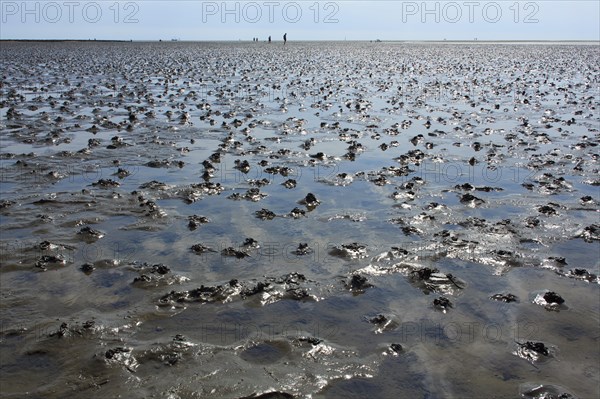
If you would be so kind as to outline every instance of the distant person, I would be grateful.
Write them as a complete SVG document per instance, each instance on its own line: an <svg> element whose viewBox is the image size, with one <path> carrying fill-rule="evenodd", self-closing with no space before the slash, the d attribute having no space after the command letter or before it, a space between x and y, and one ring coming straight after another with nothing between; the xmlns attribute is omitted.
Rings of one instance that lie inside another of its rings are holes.
<svg viewBox="0 0 600 399"><path fill-rule="evenodd" d="M268 37L268 42L271 43L271 36Z"/></svg>
<svg viewBox="0 0 600 399"><path fill-rule="evenodd" d="M285 45L287 41L287 34L286 32L283 36L284 44Z"/></svg>

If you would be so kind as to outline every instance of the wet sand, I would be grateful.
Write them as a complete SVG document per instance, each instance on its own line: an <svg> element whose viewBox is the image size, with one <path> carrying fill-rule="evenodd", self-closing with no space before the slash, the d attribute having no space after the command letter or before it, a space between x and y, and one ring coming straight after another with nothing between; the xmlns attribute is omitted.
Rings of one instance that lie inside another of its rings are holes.
<svg viewBox="0 0 600 399"><path fill-rule="evenodd" d="M499 397L597 397L600 393L599 299L600 246L599 101L600 63L597 46L568 44L412 43L289 43L284 47L259 43L3 42L0 114L0 397L115 397L224 398L259 397L415 397L432 398Z"/></svg>

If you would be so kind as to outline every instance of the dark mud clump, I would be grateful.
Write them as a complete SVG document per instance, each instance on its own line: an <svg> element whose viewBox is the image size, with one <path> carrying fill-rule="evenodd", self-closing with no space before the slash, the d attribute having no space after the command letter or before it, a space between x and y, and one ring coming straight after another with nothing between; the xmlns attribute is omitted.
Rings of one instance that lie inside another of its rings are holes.
<svg viewBox="0 0 600 399"><path fill-rule="evenodd" d="M342 258L353 259L359 259L367 257L366 245L354 242L349 244L343 244L339 246L334 246L329 253L333 256L337 256Z"/></svg>
<svg viewBox="0 0 600 399"><path fill-rule="evenodd" d="M409 279L414 286L420 288L424 293L437 292L450 294L457 290L461 290L465 287L465 283L450 273L445 274L440 272L438 269L433 269L426 267L422 268L414 269L409 272Z"/></svg>
<svg viewBox="0 0 600 399"><path fill-rule="evenodd" d="M370 283L369 283L367 278L358 274L353 274L350 279L350 280L345 283L347 289L353 292L360 293L369 288L374 286Z"/></svg>
<svg viewBox="0 0 600 399"><path fill-rule="evenodd" d="M317 207L320 203L320 202L313 193L308 193L304 199L300 201L300 203L305 205L309 210L311 210Z"/></svg>
<svg viewBox="0 0 600 399"><path fill-rule="evenodd" d="M307 255L313 252L314 251L310 248L308 243L300 243L296 249L293 253L300 256L305 255Z"/></svg>
<svg viewBox="0 0 600 399"><path fill-rule="evenodd" d="M292 189L296 187L297 183L295 179L289 179L282 183L282 184L285 188L290 189Z"/></svg>
<svg viewBox="0 0 600 399"><path fill-rule="evenodd" d="M583 231L579 236L585 240L587 242L600 241L600 225L593 224L589 226L586 226L583 230Z"/></svg>
<svg viewBox="0 0 600 399"><path fill-rule="evenodd" d="M277 215L273 212L265 208L255 212L256 217L262 220L271 220L275 218L276 216Z"/></svg>
<svg viewBox="0 0 600 399"><path fill-rule="evenodd" d="M527 384L520 390L522 398L529 399L576 399L578 398L564 388L558 386L546 384L532 383L531 384Z"/></svg>
<svg viewBox="0 0 600 399"><path fill-rule="evenodd" d="M281 300L315 301L319 298L312 292L316 287L314 282L307 279L304 275L297 273L290 273L280 277L267 277L259 281L240 281L237 279L232 279L226 284L211 286L205 286L187 291L172 291L162 296L158 301L161 306L170 305L177 303L194 302L209 303L225 303L230 302L236 299L240 300L244 300L258 297L260 304L265 305L273 303Z"/></svg>
<svg viewBox="0 0 600 399"><path fill-rule="evenodd" d="M398 356L404 352L404 349L402 345L398 343L394 343L390 344L385 353L386 354L394 356Z"/></svg>
<svg viewBox="0 0 600 399"><path fill-rule="evenodd" d="M490 299L502 302L509 303L514 302L518 302L518 297L513 294L507 293L509 294L496 294L491 296Z"/></svg>
<svg viewBox="0 0 600 399"><path fill-rule="evenodd" d="M224 302L234 295L239 294L241 288L237 281L238 280L231 280L228 284L215 286L202 286L193 290L177 292L173 291L162 296L159 300L159 304L164 305L175 302Z"/></svg>
<svg viewBox="0 0 600 399"><path fill-rule="evenodd" d="M576 268L572 270L571 270L567 273L560 273L558 274L562 275L579 280L583 280L584 281L594 283L599 281L597 275L593 273L590 273L588 270L584 269Z"/></svg>
<svg viewBox="0 0 600 399"><path fill-rule="evenodd" d="M290 216L295 219L298 219L306 216L306 211L303 210L296 207L290 211L289 216Z"/></svg>
<svg viewBox="0 0 600 399"><path fill-rule="evenodd" d="M83 238L83 240L84 240L88 242L92 242L102 238L106 235L102 232L98 230L96 230L88 226L84 226L86 227L81 228L79 232L77 234Z"/></svg>
<svg viewBox="0 0 600 399"><path fill-rule="evenodd" d="M378 334L396 329L398 327L398 323L391 317L383 314L378 314L375 316L366 318L367 321L375 326L374 333Z"/></svg>
<svg viewBox="0 0 600 399"><path fill-rule="evenodd" d="M221 255L225 256L234 257L240 259L250 256L248 252L240 250L238 250L233 247L226 247L228 248L224 248L221 252Z"/></svg>
<svg viewBox="0 0 600 399"><path fill-rule="evenodd" d="M194 230L201 226L201 225L211 222L208 218L204 216L193 215L188 217L188 227L190 230Z"/></svg>
<svg viewBox="0 0 600 399"><path fill-rule="evenodd" d="M269 392L260 394L256 393L249 396L245 396L239 399L292 399L297 398L293 395L285 392L276 391L273 391Z"/></svg>
<svg viewBox="0 0 600 399"><path fill-rule="evenodd" d="M84 263L80 268L80 270L84 273L89 275L90 274L96 269L94 265L90 263Z"/></svg>
<svg viewBox="0 0 600 399"><path fill-rule="evenodd" d="M441 296L439 297L434 299L433 301L433 305L436 310L439 310L445 313L452 308L453 308L453 305L449 299L445 297Z"/></svg>
<svg viewBox="0 0 600 399"><path fill-rule="evenodd" d="M537 294L534 299L533 302L539 305L544 306L545 309L551 311L558 311L561 309L567 309L564 305L565 300L561 296L556 293L552 291L546 291L548 292Z"/></svg>
<svg viewBox="0 0 600 399"><path fill-rule="evenodd" d="M546 292L543 296L543 298L547 303L552 304L560 304L564 303L564 299L559 295L554 292Z"/></svg>
<svg viewBox="0 0 600 399"><path fill-rule="evenodd" d="M549 348L547 345L542 342L527 341L524 343L517 343L517 349L514 354L532 363L544 362L547 358L553 357L553 349Z"/></svg>
<svg viewBox="0 0 600 399"><path fill-rule="evenodd" d="M51 267L56 267L63 266L67 264L67 259L61 253L56 255L43 255L39 258L35 264L36 267L44 271Z"/></svg>
<svg viewBox="0 0 600 399"><path fill-rule="evenodd" d="M205 245L201 243L197 243L199 244L194 244L191 248L192 251L198 254L202 254L208 252L216 252L216 251Z"/></svg>

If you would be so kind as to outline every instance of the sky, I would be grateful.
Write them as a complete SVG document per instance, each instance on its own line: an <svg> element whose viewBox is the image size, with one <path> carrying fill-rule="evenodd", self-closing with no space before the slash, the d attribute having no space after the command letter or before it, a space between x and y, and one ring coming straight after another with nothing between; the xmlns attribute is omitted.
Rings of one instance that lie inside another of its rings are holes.
<svg viewBox="0 0 600 399"><path fill-rule="evenodd" d="M289 40L549 40L600 40L600 0L481 1L477 0L437 1L357 1L339 0L335 1L267 0L245 1L191 1L142 0L132 1L102 0L65 0L45 1L0 0L0 39L87 39L110 40L160 40L227 41L250 40L255 37L264 42L270 35L274 41L282 41L285 32Z"/></svg>

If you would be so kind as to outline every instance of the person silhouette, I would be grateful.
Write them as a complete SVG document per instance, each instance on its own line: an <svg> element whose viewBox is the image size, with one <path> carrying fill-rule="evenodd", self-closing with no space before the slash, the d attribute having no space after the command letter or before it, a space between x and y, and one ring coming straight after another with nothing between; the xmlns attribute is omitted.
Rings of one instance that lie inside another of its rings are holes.
<svg viewBox="0 0 600 399"><path fill-rule="evenodd" d="M268 37L268 42L271 43L271 36Z"/></svg>
<svg viewBox="0 0 600 399"><path fill-rule="evenodd" d="M287 39L287 34L286 32L283 36L284 44L285 46Z"/></svg>

